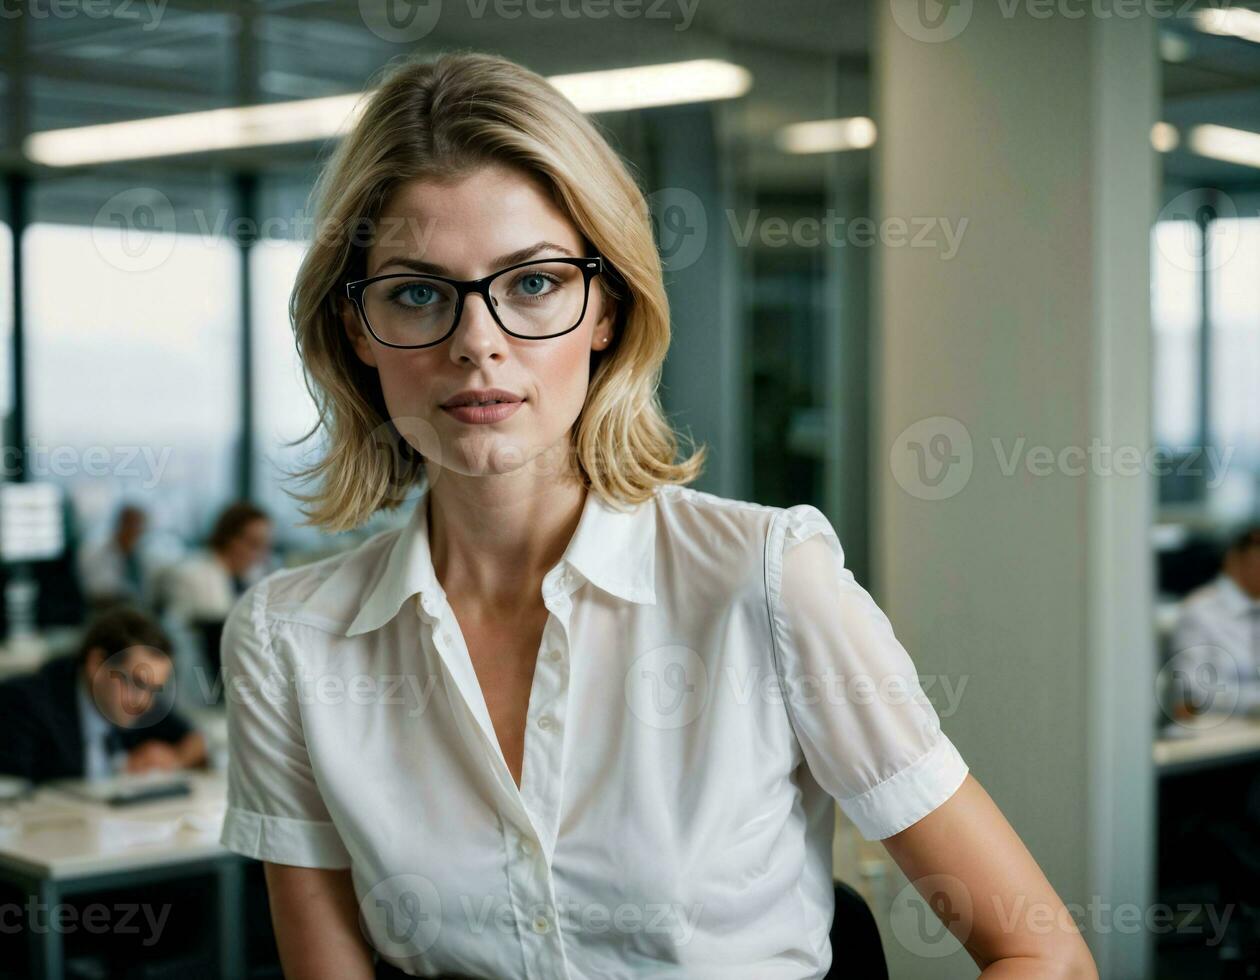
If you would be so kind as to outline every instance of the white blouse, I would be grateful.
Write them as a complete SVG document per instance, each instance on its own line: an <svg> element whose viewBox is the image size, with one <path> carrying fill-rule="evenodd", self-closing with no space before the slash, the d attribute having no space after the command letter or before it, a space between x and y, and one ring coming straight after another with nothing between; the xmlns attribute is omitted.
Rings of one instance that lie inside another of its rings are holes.
<svg viewBox="0 0 1260 980"><path fill-rule="evenodd" d="M520 789L505 764L460 628L433 569L427 537L427 492L405 527L379 533L356 548L308 566L274 572L243 594L225 626L223 655L230 743L229 796L221 843L262 861L351 870L365 936L384 959L417 976L451 973L488 978L708 978L762 980L822 977L831 963L833 797L867 840L889 837L916 822L954 794L969 769L945 732L888 620L844 565L841 546L826 516L809 504L779 509L668 485L638 507L614 509L590 492L568 549L543 580L547 618L531 687Z"/></svg>

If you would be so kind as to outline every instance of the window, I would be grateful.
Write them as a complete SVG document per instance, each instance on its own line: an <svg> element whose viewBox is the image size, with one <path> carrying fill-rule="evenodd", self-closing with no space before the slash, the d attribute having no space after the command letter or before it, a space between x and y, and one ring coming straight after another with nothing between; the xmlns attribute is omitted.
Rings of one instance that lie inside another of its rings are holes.
<svg viewBox="0 0 1260 980"><path fill-rule="evenodd" d="M309 465L322 443L322 432L294 447L287 444L308 434L317 418L314 402L305 386L287 307L298 269L306 250L305 242L263 238L251 250L251 274L253 285L254 406L256 435L255 498L274 518L277 543L287 547L327 547L327 541L317 529L297 526L304 518L299 509L302 504L285 492L285 488L309 493L314 485L292 479L286 474Z"/></svg>
<svg viewBox="0 0 1260 980"><path fill-rule="evenodd" d="M1209 414L1212 444L1223 453L1232 452L1225 476L1219 487L1220 505L1224 511L1246 515L1257 507L1257 488L1260 483L1260 217L1221 219L1215 222L1213 249L1219 247L1219 260L1211 261L1209 297L1211 332L1209 348L1211 378Z"/></svg>
<svg viewBox="0 0 1260 980"><path fill-rule="evenodd" d="M235 454L239 430L239 259L235 244L217 235L144 230L103 220L90 224L34 223L25 238L27 280L28 438L31 478L53 480L67 488L80 520L89 527L106 520L122 497L147 506L152 527L187 540L200 538L221 506L235 496Z"/></svg>
<svg viewBox="0 0 1260 980"><path fill-rule="evenodd" d="M1201 237L1198 225L1191 221L1163 221L1154 226L1152 256L1154 268L1152 277L1154 388L1153 392L1154 436L1157 445L1177 449L1190 449L1200 438L1198 411L1201 314L1201 292L1199 284Z"/></svg>

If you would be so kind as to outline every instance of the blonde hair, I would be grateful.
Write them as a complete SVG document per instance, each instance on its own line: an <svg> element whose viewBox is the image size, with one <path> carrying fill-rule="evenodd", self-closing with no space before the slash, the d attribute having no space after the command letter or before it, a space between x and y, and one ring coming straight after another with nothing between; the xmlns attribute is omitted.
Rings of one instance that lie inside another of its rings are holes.
<svg viewBox="0 0 1260 980"><path fill-rule="evenodd" d="M669 311L660 262L643 194L601 132L543 77L501 56L454 52L427 63L411 59L390 67L349 134L338 144L312 190L317 233L301 265L290 302L290 314L308 388L318 408L318 422L298 443L324 427L328 442L321 459L291 475L321 481L313 494L289 493L305 503L306 524L337 532L359 526L378 510L397 508L424 475L424 456L402 438L387 411L377 372L356 358L337 309L343 282L364 275L363 227L375 227L392 192L403 182L421 178L448 179L488 164L507 164L538 178L588 242L604 257L606 273L595 280L618 307L613 344L597 355L586 399L571 436L580 482L609 502L631 504L647 499L660 484L687 484L699 475L707 452L704 446L679 461L677 436L666 420L656 392L670 337ZM386 435L390 451L380 452Z"/></svg>

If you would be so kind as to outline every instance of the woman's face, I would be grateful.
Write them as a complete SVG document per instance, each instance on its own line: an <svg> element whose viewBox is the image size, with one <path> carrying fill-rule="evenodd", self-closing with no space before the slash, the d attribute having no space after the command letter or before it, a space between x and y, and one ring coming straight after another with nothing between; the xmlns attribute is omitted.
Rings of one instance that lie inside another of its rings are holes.
<svg viewBox="0 0 1260 980"><path fill-rule="evenodd" d="M350 302L343 301L343 323L360 361L378 370L387 410L400 434L432 463L469 476L510 472L531 463L557 467L567 464L570 431L586 399L592 352L605 349L612 340L613 308L593 279L586 312L576 330L550 339L519 339L500 330L481 296L468 294L455 332L439 345L412 350L387 347L370 336ZM418 271L403 260L422 261L428 272L456 279L476 279L525 259L590 255L576 227L527 173L494 164L446 182L419 180L401 186L386 204L367 255L365 277ZM442 406L462 391L501 388L523 400L519 407L498 421L474 422ZM537 245L537 253L502 260ZM540 284L531 281L521 288L536 290Z"/></svg>

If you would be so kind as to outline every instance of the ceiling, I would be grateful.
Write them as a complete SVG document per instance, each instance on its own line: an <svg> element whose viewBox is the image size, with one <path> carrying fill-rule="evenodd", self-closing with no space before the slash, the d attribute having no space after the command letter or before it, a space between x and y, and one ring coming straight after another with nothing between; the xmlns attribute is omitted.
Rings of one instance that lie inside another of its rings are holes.
<svg viewBox="0 0 1260 980"><path fill-rule="evenodd" d="M32 168L17 150L26 132L236 105L361 91L390 59L420 51L465 48L496 51L548 74L705 56L726 57L751 69L755 85L724 122L757 180L790 189L819 183L827 163L816 157L792 157L775 150L772 135L782 124L830 115L870 114L869 67L871 4L863 0L645 0L289 0L105 0L75 8L73 17L51 0L42 0L43 14L0 20L5 118L0 130L0 168L51 175ZM1209 121L1260 131L1260 45L1197 33L1184 21L1166 21L1161 30L1180 39L1178 61L1164 65L1164 119L1180 126ZM137 167L177 186L182 179L217 194L231 172L308 174L318 148L297 144L93 169L94 181L116 171L125 186L134 186ZM1220 163L1178 150L1164 156L1168 180L1192 185L1255 186L1260 170ZM387 9L415 2L418 39L386 18ZM855 151L834 165L840 174L864 179L870 154ZM518 16L526 2L554 12L550 18ZM603 5L631 13L603 18L589 15ZM620 124L612 115L602 118L613 132ZM76 183L58 171L63 189ZM581 3L586 16L568 16Z"/></svg>

